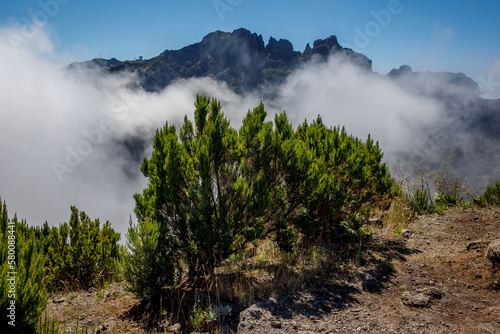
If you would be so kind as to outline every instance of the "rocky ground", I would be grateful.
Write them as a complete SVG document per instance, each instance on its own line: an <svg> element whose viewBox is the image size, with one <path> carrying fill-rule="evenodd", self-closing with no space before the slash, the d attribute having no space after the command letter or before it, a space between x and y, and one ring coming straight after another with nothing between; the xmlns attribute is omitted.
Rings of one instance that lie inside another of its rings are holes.
<svg viewBox="0 0 500 334"><path fill-rule="evenodd" d="M452 208L443 215L432 214L420 217L410 225L410 230L404 232L404 237L396 238L386 230L379 228L374 236L368 251L364 253L362 263L353 270L341 273L333 273L330 282L319 287L300 290L292 293L276 295L240 311L235 308L230 322L231 328L225 326L224 331L243 333L500 333L500 275L492 274L491 263L485 256L486 249L491 241L500 238L500 210L466 209ZM137 302L130 293L123 292L121 284L115 284L102 290L53 296L48 305L48 317L54 317L68 329L86 326L99 332L125 333L129 332L144 333L147 319L137 320L130 316L130 310L137 306ZM164 325L160 331L175 331L183 327Z"/></svg>

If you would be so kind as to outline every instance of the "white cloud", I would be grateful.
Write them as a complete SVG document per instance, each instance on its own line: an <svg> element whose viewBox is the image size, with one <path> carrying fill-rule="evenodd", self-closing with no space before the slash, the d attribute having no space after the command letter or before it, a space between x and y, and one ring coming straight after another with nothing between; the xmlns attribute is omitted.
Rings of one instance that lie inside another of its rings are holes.
<svg viewBox="0 0 500 334"><path fill-rule="evenodd" d="M306 116L309 122L319 114L326 124L345 126L347 131L364 139L370 133L373 139L379 140L388 160L394 157L395 153L406 147L412 147L414 131L409 131L435 122L439 116L439 106L432 100L414 96L396 85L385 77L376 74L364 72L340 58L331 57L327 63L308 66L290 76L288 81L282 88L278 104L288 111L297 122L301 122Z"/></svg>

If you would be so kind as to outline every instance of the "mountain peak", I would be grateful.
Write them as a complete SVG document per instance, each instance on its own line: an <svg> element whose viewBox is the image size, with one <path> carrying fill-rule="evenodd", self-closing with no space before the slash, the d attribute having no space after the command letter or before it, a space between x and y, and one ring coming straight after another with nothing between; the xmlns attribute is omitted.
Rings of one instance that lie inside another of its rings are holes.
<svg viewBox="0 0 500 334"><path fill-rule="evenodd" d="M271 37L266 47L266 49L269 53L269 54L273 56L284 57L289 57L293 55L293 46L291 42L285 39L280 39L278 42L275 38Z"/></svg>
<svg viewBox="0 0 500 334"><path fill-rule="evenodd" d="M387 75L394 78L414 73L412 68L408 65L403 65L398 68L400 69L392 69Z"/></svg>
<svg viewBox="0 0 500 334"><path fill-rule="evenodd" d="M250 48L251 50L255 50L261 53L264 49L264 42L262 36L243 28L234 30L232 33L227 32L217 31L210 33L203 38L200 45L206 46L227 47L240 46L243 44Z"/></svg>
<svg viewBox="0 0 500 334"><path fill-rule="evenodd" d="M338 42L337 37L334 35L322 40L321 39L314 41L312 50L311 50L313 54L318 54L326 56L330 54L333 51L341 50L342 48Z"/></svg>

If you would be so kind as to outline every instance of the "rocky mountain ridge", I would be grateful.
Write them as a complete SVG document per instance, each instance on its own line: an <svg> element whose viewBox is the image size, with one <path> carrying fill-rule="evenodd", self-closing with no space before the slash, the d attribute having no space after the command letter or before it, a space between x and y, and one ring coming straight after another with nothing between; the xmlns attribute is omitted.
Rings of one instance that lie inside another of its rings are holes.
<svg viewBox="0 0 500 334"><path fill-rule="evenodd" d="M294 51L292 43L284 39L275 40L272 36L266 46L262 36L242 28L231 32L215 31L205 36L201 42L190 45L178 50L167 50L158 56L147 60L121 61L114 58L108 60L99 58L87 62L70 64L70 67L87 66L96 66L112 73L124 71L136 72L141 80L141 86L147 91L160 91L176 79L208 76L225 82L233 89L238 92L252 90L263 84L274 84L279 83L290 73L295 69L314 58L326 59L332 53L343 55L352 62L368 71L372 71L372 61L365 56L350 49L341 47L335 35L322 40L315 40L312 49L308 43L303 52Z"/></svg>
<svg viewBox="0 0 500 334"><path fill-rule="evenodd" d="M158 56L148 59L120 61L114 58L110 59L97 58L86 62L70 64L68 68L89 67L96 67L110 73L117 73L125 71L135 72L140 79L140 85L147 91L160 91L177 79L184 79L207 76L225 82L238 93L254 90L260 86L267 84L279 84L292 72L313 59L324 61L332 54L342 56L351 63L372 74L372 61L362 54L341 46L335 35L314 41L312 48L308 42L303 52L295 51L291 42L285 39L276 39L271 36L266 46L262 36L243 28L230 32L216 31L208 34L200 42L175 50L166 50ZM398 80L411 78L415 84L406 88L415 89L427 95L443 98L443 92L435 91L435 86L423 84L429 81L443 82L443 86L453 85L460 89L465 89L467 95L479 96L479 86L470 78L461 73L439 72L415 72L406 64L397 69L393 69L386 76L394 80ZM425 90L430 87L433 91Z"/></svg>

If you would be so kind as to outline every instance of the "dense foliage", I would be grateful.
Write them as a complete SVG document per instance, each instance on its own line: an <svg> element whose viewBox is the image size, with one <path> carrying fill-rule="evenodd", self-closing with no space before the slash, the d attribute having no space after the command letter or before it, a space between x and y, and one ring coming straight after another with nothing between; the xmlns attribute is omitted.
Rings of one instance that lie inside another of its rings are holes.
<svg viewBox="0 0 500 334"><path fill-rule="evenodd" d="M2 319L0 326L1 332L23 333L32 332L36 323L46 306L49 291L61 289L74 290L96 286L113 279L115 262L119 254L119 248L118 241L120 237L110 226L109 221L101 227L98 219L93 221L84 213L72 206L70 221L59 226L50 228L46 222L43 226L28 226L25 221L19 221L16 216L10 221L8 217L6 204L0 207L0 257L2 265L0 273L0 303ZM4 319L11 320L6 316L12 314L10 309L12 302L15 306L15 320L13 327Z"/></svg>
<svg viewBox="0 0 500 334"><path fill-rule="evenodd" d="M29 229L24 221L18 221L16 216L11 220L9 220L5 203L0 208L0 259L2 264L0 274L0 313L1 317L0 328L2 333L26 333L32 331L38 318L45 308L48 296L47 292L43 284L44 263L45 257L32 229Z"/></svg>
<svg viewBox="0 0 500 334"><path fill-rule="evenodd" d="M130 225L127 236L127 247L122 252L119 264L119 272L121 277L128 282L128 290L132 292L143 300L150 301L155 301L159 296L162 286L173 284L174 271L173 262L171 259L174 255L171 250L166 247L160 247L162 238L160 238L160 226L158 222L149 219L136 226Z"/></svg>
<svg viewBox="0 0 500 334"><path fill-rule="evenodd" d="M496 182L494 186L488 186L482 195L478 196L477 202L478 201L480 205L487 207L488 206L500 206L500 182Z"/></svg>
<svg viewBox="0 0 500 334"><path fill-rule="evenodd" d="M42 235L48 235L47 256L48 254L46 276L50 289L87 289L93 286L100 286L105 282L111 280L114 273L115 261L118 256L120 235L113 230L108 221L101 227L99 219L92 221L84 212L80 212L76 207L71 207L71 216L69 222L56 227L51 228L50 233L46 232L48 228L46 223L43 228Z"/></svg>
<svg viewBox="0 0 500 334"><path fill-rule="evenodd" d="M181 274L186 266L190 277L209 273L228 256L242 249L248 242L267 237L275 239L284 250L293 250L299 240L306 242L319 239L331 242L341 242L362 236L360 232L365 204L390 190L391 182L386 166L381 163L382 153L370 137L364 142L347 134L344 129L326 127L319 116L311 123L304 122L294 130L285 113L277 114L273 122L265 121L267 114L262 104L247 113L239 130L233 129L222 112L219 101L198 95L195 102L194 123L186 117L180 131L168 123L156 132L151 159L144 159L141 170L149 180L149 184L142 194L135 195L138 226L131 226L128 237L129 251L129 262L140 265L136 274L130 274L128 280L131 291L143 291L142 286L151 285L152 270L156 270L154 283L159 286L164 283L169 284L175 281L175 273ZM143 297L153 298L159 290L149 290Z"/></svg>

